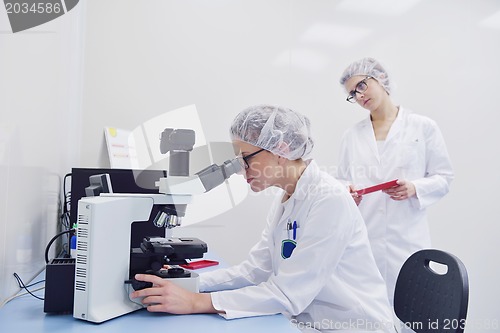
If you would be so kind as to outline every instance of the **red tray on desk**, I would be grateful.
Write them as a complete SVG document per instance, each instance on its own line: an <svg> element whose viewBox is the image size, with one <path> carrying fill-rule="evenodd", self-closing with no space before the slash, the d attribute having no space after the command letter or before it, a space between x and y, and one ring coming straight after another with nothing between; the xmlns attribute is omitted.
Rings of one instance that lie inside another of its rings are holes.
<svg viewBox="0 0 500 333"><path fill-rule="evenodd" d="M396 180L391 180L391 181L379 184L369 187L355 191L358 195L362 195L371 193L377 191L394 187L398 185L397 183L398 179L394 179Z"/></svg>
<svg viewBox="0 0 500 333"><path fill-rule="evenodd" d="M192 270L197 269L218 265L219 263L218 261L210 260L201 260L197 261L194 261L187 264L178 265L186 269L190 269Z"/></svg>

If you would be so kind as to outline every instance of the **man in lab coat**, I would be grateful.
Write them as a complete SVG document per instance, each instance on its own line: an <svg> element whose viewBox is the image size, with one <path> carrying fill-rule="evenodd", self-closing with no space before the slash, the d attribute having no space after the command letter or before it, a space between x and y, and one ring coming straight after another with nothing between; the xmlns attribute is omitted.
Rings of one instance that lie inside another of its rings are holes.
<svg viewBox="0 0 500 333"><path fill-rule="evenodd" d="M427 219L426 208L440 199L448 193L450 184L454 176L450 160L443 137L435 121L394 104L390 96L390 78L387 72L378 61L372 58L364 58L349 65L342 74L340 81L348 94L347 101L358 104L369 112L369 116L346 131L342 139L338 172L338 179L347 183L366 223L370 241L377 265L386 282L391 303L393 302L394 290L399 270L406 259L416 251L431 246ZM363 196L356 193L355 190L386 182L398 178L397 186Z"/></svg>
<svg viewBox="0 0 500 333"><path fill-rule="evenodd" d="M320 169L314 160L305 159L312 152L313 142L310 135L310 123L306 117L290 109L268 105L258 105L244 110L237 115L231 127L231 136L235 149L240 156L245 178L253 191L258 192L274 186L282 190L277 198L260 241L251 250L246 261L236 266L207 273L201 275L201 288L205 293L192 293L155 276L139 274L136 279L153 283L154 287L134 292L131 297L143 297L149 311L161 311L173 313L218 313L228 319L283 313L301 331L342 332L394 332L391 307L388 300L386 287L382 277L376 266L369 244L366 228L358 209L344 185Z"/></svg>

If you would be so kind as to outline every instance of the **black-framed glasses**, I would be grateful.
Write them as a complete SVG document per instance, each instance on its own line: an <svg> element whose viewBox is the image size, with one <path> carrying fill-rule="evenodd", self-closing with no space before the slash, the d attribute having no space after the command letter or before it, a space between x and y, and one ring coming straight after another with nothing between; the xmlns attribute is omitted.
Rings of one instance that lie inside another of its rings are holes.
<svg viewBox="0 0 500 333"><path fill-rule="evenodd" d="M261 148L263 149L261 149L246 156L241 156L241 160L245 163L242 163L242 167L244 167L246 169L250 168L248 160L256 155L261 152L265 150L265 149Z"/></svg>
<svg viewBox="0 0 500 333"><path fill-rule="evenodd" d="M368 76L367 77L360 81L356 84L355 89L350 92L349 93L346 99L347 101L351 103L355 103L357 100L357 94L359 93L363 93L368 89L368 85L366 81L373 78L374 77Z"/></svg>

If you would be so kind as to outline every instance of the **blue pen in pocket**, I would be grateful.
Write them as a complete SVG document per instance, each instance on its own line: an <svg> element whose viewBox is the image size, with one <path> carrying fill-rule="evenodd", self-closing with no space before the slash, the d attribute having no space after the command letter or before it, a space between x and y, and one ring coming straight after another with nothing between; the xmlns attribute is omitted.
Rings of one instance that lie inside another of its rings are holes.
<svg viewBox="0 0 500 333"><path fill-rule="evenodd" d="M282 258L285 259L289 258L292 254L296 246L296 234L297 224L295 220L293 224L289 220L287 223L287 234L288 238L282 241L281 254ZM293 239L290 239L290 230L292 230L292 235Z"/></svg>

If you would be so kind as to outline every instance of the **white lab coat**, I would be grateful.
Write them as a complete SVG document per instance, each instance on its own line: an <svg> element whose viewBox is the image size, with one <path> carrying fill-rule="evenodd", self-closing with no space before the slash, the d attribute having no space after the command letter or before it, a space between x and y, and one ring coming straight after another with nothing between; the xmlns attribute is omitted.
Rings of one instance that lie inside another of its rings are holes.
<svg viewBox="0 0 500 333"><path fill-rule="evenodd" d="M394 289L398 273L405 260L417 250L430 247L430 240L426 212L426 208L447 194L453 177L453 171L443 137L436 123L427 117L414 114L400 107L398 115L389 131L383 147L382 154L379 153L371 121L369 117L353 126L344 134L341 145L338 175L339 180L355 185L358 189L395 179L404 179L412 182L416 189L416 197L400 201L391 200L388 195L380 191L364 195L359 207L366 224L372 248L377 264L387 284L390 300L392 305Z"/></svg>
<svg viewBox="0 0 500 333"><path fill-rule="evenodd" d="M370 248L365 225L358 210L345 186L321 170L314 161L308 161L308 166L297 183L295 192L285 203L281 203L281 194L273 207L261 239L251 250L247 260L236 266L202 274L199 287L203 291L215 291L210 295L215 309L226 311L226 319L283 313L301 328L314 327L324 332L332 328L373 328L383 328L392 332L392 314L382 277L378 271ZM293 232L286 229L287 221L296 221L298 225L296 236L296 247L289 258L283 259L281 251L282 241L293 237Z"/></svg>

